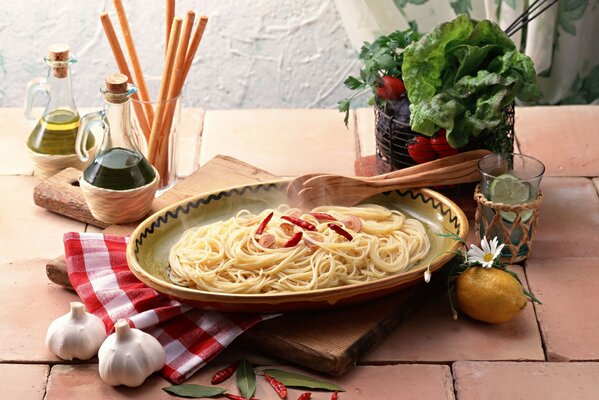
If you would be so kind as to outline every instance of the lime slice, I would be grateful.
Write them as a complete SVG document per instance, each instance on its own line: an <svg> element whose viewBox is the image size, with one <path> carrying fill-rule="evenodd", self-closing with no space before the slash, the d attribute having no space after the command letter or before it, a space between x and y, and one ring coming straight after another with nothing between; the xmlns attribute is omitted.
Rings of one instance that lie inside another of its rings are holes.
<svg viewBox="0 0 599 400"><path fill-rule="evenodd" d="M495 178L491 183L489 187L489 198L494 202L514 205L528 202L531 196L530 184L520 181L517 177L506 173ZM502 210L501 214L504 219L511 223L516 219L516 213L512 212L503 212ZM532 215L532 210L529 210L522 213L522 222L526 222Z"/></svg>

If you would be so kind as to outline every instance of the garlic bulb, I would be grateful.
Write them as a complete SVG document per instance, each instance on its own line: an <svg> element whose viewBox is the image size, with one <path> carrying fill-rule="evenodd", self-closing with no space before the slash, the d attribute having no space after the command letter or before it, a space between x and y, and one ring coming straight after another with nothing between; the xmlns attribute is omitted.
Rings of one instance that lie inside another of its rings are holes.
<svg viewBox="0 0 599 400"><path fill-rule="evenodd" d="M49 350L61 359L70 360L76 359L87 360L95 355L106 337L106 332L104 324L101 319L94 315L86 312L85 307L81 302L70 302L70 312L58 318L52 322L48 328L46 338L46 345Z"/></svg>
<svg viewBox="0 0 599 400"><path fill-rule="evenodd" d="M119 320L115 325L115 332L106 339L98 351L99 365L99 374L103 381L111 386L122 385L133 387L140 386L147 377L164 366L166 357L163 347L154 337L140 330L131 328L125 320Z"/></svg>

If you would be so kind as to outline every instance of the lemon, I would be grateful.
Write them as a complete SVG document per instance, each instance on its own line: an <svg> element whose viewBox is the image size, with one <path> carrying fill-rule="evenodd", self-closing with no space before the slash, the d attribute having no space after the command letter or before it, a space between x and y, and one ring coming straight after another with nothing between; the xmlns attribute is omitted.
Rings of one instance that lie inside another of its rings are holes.
<svg viewBox="0 0 599 400"><path fill-rule="evenodd" d="M467 269L456 279L456 295L458 307L471 318L490 323L501 323L509 321L521 312L527 304L527 299L519 282L507 272L496 268L484 268L475 266Z"/></svg>
<svg viewBox="0 0 599 400"><path fill-rule="evenodd" d="M531 196L530 184L521 181L516 177L508 173L506 173L495 178L491 183L489 187L489 198L494 202L515 205L528 202ZM511 223L516 219L516 212L501 211L502 218ZM532 215L532 210L528 210L522 213L522 222L526 222Z"/></svg>

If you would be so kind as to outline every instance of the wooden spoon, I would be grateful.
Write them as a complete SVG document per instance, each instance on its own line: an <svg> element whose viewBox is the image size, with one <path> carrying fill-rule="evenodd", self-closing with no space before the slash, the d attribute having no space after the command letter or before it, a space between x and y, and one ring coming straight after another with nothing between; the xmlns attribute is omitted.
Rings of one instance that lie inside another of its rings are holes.
<svg viewBox="0 0 599 400"><path fill-rule="evenodd" d="M361 178L369 181L374 180L374 181L390 179L401 177L444 167L465 161L478 160L484 156L491 153L487 150L473 150L446 157L429 162L375 176ZM304 183L313 178L320 176L330 175L332 174L312 173L299 176L292 180L287 187L286 192L288 198L291 199L295 198L301 190L305 188Z"/></svg>
<svg viewBox="0 0 599 400"><path fill-rule="evenodd" d="M368 178L350 177L335 175L314 175L296 178L302 181L302 185L294 184L295 180L290 183L287 192L289 201L307 209L322 205L329 204L351 206L375 194L391 190L473 182L480 180L477 166L479 159L491 152L487 150L474 150L447 157L389 173Z"/></svg>

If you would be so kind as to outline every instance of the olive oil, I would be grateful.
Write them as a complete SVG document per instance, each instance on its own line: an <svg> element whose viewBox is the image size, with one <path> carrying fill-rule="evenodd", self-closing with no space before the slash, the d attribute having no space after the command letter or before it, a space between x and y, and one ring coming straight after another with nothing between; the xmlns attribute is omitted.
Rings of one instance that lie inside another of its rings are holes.
<svg viewBox="0 0 599 400"><path fill-rule="evenodd" d="M123 148L116 147L109 150L96 156L84 172L83 177L87 182L94 186L106 189L117 190L124 190L137 188L143 186L152 182L155 177L155 173L150 163L138 152Z"/></svg>
<svg viewBox="0 0 599 400"><path fill-rule="evenodd" d="M42 117L30 135L27 144L32 151L39 153L51 155L67 155L75 153L75 143L80 120L79 115L69 110L59 110L51 111ZM95 143L94 137L90 135L85 146L89 150L94 147Z"/></svg>

